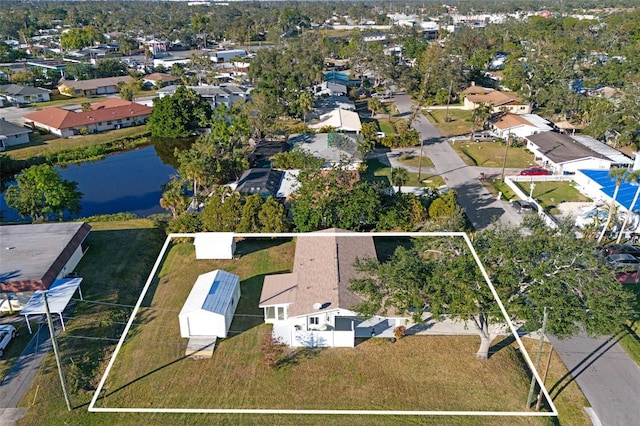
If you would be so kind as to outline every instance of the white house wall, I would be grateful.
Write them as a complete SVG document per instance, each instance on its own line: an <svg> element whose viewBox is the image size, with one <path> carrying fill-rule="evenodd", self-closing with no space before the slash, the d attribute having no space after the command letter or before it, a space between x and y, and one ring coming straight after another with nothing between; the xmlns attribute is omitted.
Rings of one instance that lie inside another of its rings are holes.
<svg viewBox="0 0 640 426"><path fill-rule="evenodd" d="M6 139L2 140L5 147L13 146L23 144L29 143L30 141L28 134L29 133L21 133L23 134L18 134L6 136Z"/></svg>
<svg viewBox="0 0 640 426"><path fill-rule="evenodd" d="M65 278L69 274L73 272L78 264L82 258L84 254L82 247L82 245L79 245L67 262L63 267L61 271L56 278L57 279Z"/></svg>

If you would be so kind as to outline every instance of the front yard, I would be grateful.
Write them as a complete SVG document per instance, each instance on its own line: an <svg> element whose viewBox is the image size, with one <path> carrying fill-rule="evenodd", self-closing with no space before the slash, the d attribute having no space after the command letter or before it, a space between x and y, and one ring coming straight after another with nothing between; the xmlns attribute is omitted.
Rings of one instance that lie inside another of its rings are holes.
<svg viewBox="0 0 640 426"><path fill-rule="evenodd" d="M507 159L506 164L506 168L526 168L535 165L533 154L523 147L509 147L507 150L505 144L494 142L485 142L455 141L450 143L452 147L463 161L469 166L492 167L502 167L506 155Z"/></svg>
<svg viewBox="0 0 640 426"><path fill-rule="evenodd" d="M471 133L473 125L471 118L472 111L450 108L448 111L444 109L425 111L424 114L443 136L452 137Z"/></svg>

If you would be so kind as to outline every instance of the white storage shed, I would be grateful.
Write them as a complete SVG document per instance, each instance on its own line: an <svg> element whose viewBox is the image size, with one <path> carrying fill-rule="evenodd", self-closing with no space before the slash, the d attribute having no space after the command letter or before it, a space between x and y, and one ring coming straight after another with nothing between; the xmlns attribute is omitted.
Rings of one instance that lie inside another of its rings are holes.
<svg viewBox="0 0 640 426"><path fill-rule="evenodd" d="M196 254L196 259L233 259L234 252L236 247L235 243L234 234L231 232L204 232L200 233L196 233L195 236L194 242Z"/></svg>
<svg viewBox="0 0 640 426"><path fill-rule="evenodd" d="M181 337L186 338L197 336L214 336L225 338L229 330L240 296L240 283L239 276L222 270L214 270L198 277L179 315Z"/></svg>

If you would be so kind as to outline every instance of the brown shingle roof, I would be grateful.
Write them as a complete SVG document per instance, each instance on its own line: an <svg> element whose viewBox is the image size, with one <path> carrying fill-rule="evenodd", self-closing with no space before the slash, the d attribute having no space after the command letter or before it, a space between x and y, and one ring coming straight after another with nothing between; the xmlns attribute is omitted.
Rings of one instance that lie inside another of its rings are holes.
<svg viewBox="0 0 640 426"><path fill-rule="evenodd" d="M376 258L375 246L371 235L343 237L336 235L329 235L325 237L309 236L303 234L297 237L293 273L268 276L265 279L260 300L260 307L289 303L288 314L291 318L319 311L313 307L317 302L325 309L349 309L363 300L349 290L349 281L358 275L353 265L357 258ZM339 229L330 229L320 232L331 233L347 232Z"/></svg>
<svg viewBox="0 0 640 426"><path fill-rule="evenodd" d="M71 80L65 81L57 87L65 87L70 88L76 90L86 90L97 89L103 87L117 86L121 82L126 84L132 82L134 79L130 76L120 76L116 77L112 77L88 80L81 80L75 81Z"/></svg>
<svg viewBox="0 0 640 426"><path fill-rule="evenodd" d="M92 106L93 110L85 112L75 112L56 107L47 108L24 116L24 121L30 121L58 129L62 129L81 126L126 118L132 118L149 115L153 108L132 102L117 100L108 100ZM108 106L112 103L119 105L112 106Z"/></svg>
<svg viewBox="0 0 640 426"><path fill-rule="evenodd" d="M502 92L497 91L493 91L485 94L471 94L467 96L467 99L472 102L477 104L480 103L484 103L495 106L499 106L509 104L511 103L516 104L522 104L523 102L519 99Z"/></svg>

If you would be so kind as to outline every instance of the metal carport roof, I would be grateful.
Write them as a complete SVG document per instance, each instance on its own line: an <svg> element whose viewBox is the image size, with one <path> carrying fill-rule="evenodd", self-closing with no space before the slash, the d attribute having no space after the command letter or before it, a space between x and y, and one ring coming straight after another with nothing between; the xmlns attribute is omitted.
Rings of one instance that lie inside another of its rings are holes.
<svg viewBox="0 0 640 426"><path fill-rule="evenodd" d="M28 319L28 315L35 315L46 314L44 299L43 294L46 292L47 300L50 312L58 314L62 324L63 329L65 329L62 313L68 304L73 295L77 289L80 295L80 299L82 299L82 295L80 287L83 278L69 278L65 279L59 279L55 281L48 290L35 292L34 294L21 311L21 315L24 315L30 334L31 328Z"/></svg>

